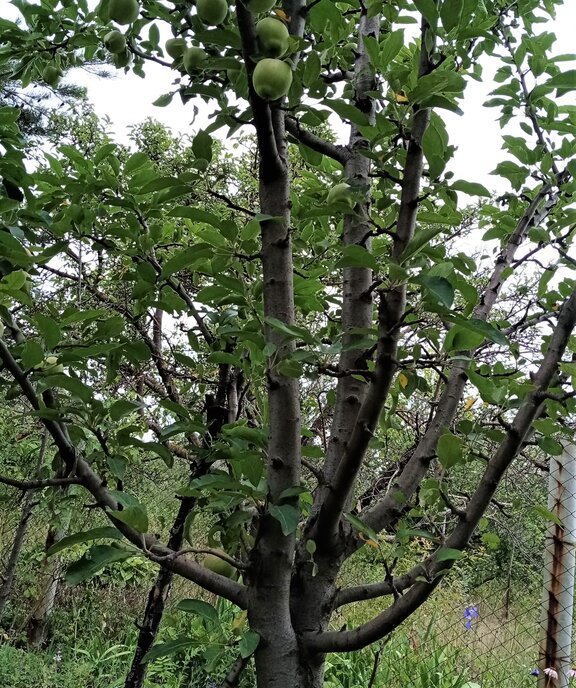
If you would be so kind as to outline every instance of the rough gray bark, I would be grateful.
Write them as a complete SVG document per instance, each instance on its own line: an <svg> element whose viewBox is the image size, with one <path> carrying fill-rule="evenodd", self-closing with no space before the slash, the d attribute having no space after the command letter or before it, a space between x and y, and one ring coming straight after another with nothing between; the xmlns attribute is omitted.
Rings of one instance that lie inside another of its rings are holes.
<svg viewBox="0 0 576 688"><path fill-rule="evenodd" d="M560 362L576 325L576 291L563 304L543 360L532 379L534 387L526 396L508 429L504 438L487 466L458 523L441 547L461 550L465 548L477 525L487 508L505 472L518 453L530 431L533 420L538 416L547 397L548 388L554 380ZM404 595L396 596L392 604L372 620L350 631L315 633L307 638L307 645L317 652L358 650L382 638L395 628L425 602L444 577L454 560L436 561L434 552L421 566L421 576Z"/></svg>
<svg viewBox="0 0 576 688"><path fill-rule="evenodd" d="M149 592L143 618L139 628L138 638L131 666L125 681L125 688L139 688L143 685L146 674L148 663L144 661L144 657L154 644L163 616L166 601L168 597L174 574L170 569L160 568L155 581ZM183 499L180 506L171 530L168 546L175 550L180 549L183 541L183 529L185 521L191 507L191 499Z"/></svg>
<svg viewBox="0 0 576 688"><path fill-rule="evenodd" d="M44 559L39 576L41 583L41 591L34 605L33 611L27 625L27 641L29 647L37 649L43 646L48 637L50 618L53 608L60 581L61 567L59 556L51 556ZM65 537L67 532L66 528L49 528L45 543L46 552L55 544Z"/></svg>
<svg viewBox="0 0 576 688"><path fill-rule="evenodd" d="M464 360L457 360L453 366L431 422L413 454L387 494L363 515L363 520L372 528L378 531L392 527L425 474L435 454L435 449L441 433L453 420L462 396L467 379L466 372L469 364ZM472 313L472 317L482 320L487 319L500 293L506 273L536 216L542 221L541 212L546 203L551 190L549 184L544 186L537 192L496 260L493 272L478 304ZM551 211L552 206L547 208L547 212Z"/></svg>
<svg viewBox="0 0 576 688"><path fill-rule="evenodd" d="M32 515L34 507L37 503L32 490L26 490L21 510L21 514L15 534L6 568L2 576L2 584L0 587L0 622L2 618L6 604L10 596L20 553L23 546L29 521ZM48 442L48 434L44 431L40 447L37 461L36 472L44 460Z"/></svg>
<svg viewBox="0 0 576 688"><path fill-rule="evenodd" d="M270 507L284 505L297 506L297 497L282 499L281 495L287 489L300 484L300 417L298 381L282 375L275 365L294 351L294 342L285 342L285 336L268 323L265 330L267 341L276 347L275 355L269 360L267 373L269 431L266 475L268 490L268 508L261 517L248 573L247 604L250 627L261 636L255 655L258 688L293 688L306 686L298 659L298 645L290 614L290 586L295 543L295 533L283 534L280 523L270 513ZM249 96L256 132L260 163L259 176L260 212L274 218L261 223L264 308L265 317L277 319L286 324L294 324L293 266L290 227L290 185L284 112L277 103L267 103L259 98L251 86L252 56L257 53L254 32L253 17L247 10L239 0L236 4L237 19L242 39L244 60L249 76ZM286 2L284 8L297 26L304 23L300 18L305 6L303 0Z"/></svg>
<svg viewBox="0 0 576 688"><path fill-rule="evenodd" d="M25 493L20 517L13 541L12 546L6 567L2 575L2 584L0 587L0 623L6 606L11 593L19 557L24 541L29 521L36 503L33 496L33 492L29 491Z"/></svg>

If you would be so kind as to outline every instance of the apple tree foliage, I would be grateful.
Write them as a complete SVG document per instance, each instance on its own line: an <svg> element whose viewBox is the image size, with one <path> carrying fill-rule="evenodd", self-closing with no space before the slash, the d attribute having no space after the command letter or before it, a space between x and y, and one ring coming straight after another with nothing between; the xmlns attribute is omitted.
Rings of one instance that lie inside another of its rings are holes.
<svg viewBox="0 0 576 688"><path fill-rule="evenodd" d="M21 490L68 483L103 510L111 526L74 536L72 542L104 539L85 563L93 568L134 551L245 610L249 629L239 642L236 674L253 653L259 688L320 688L326 652L356 650L385 637L422 605L464 552L477 526L484 529L495 492L512 461L530 461L527 443L557 454L574 406L572 387L576 299L573 256L576 127L574 55L558 55L548 23L559 2L484 0L316 0L183 2L104 0L95 8L82 0L13 1L23 17L19 24L3 19L0 59L15 65L11 77L26 85L38 78L55 85L64 70L103 58L145 79L148 62L163 64L174 76L172 91L155 96L160 108L180 97L194 119L187 163L167 170L143 150L131 154L107 140L88 155L69 143L46 155L46 165L33 172L24 165L15 109L0 108L2 194L0 201L2 384L7 396L19 395L50 434L59 462L56 479L30 481L24 476L3 476ZM450 169L453 114L470 118L469 137L482 137L482 121L498 117L503 154L493 173L506 190L497 199L475 178L476 160L470 159L466 179L456 179ZM136 500L124 476L144 456L163 461L179 503L176 526L168 538L151 531L146 505ZM360 547L374 549L375 579L343 587L338 576ZM373 619L338 631L330 623L335 610L359 600L373 600ZM254 135L240 168L231 158L227 174L216 140ZM467 87L488 78L493 89L481 112L462 113ZM396 566L416 536L433 543L411 569ZM220 534L219 547L199 541L193 520L202 513ZM200 564L203 556L219 556L239 572L230 579ZM289 29L268 34L258 24L269 16ZM467 475L467 491L453 489Z"/></svg>

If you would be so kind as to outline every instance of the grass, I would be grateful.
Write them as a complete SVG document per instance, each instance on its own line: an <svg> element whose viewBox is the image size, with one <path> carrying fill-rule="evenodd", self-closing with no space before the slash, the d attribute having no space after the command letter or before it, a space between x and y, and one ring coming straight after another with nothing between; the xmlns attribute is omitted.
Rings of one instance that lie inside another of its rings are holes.
<svg viewBox="0 0 576 688"><path fill-rule="evenodd" d="M501 591L494 587L478 591L474 601L481 612L469 631L464 627L463 609L470 601L454 585L440 590L437 596L392 636L373 648L349 655L330 655L327 661L325 688L366 688L375 670L374 687L399 688L529 688L535 684L529 670L534 666L537 630L533 610L524 608L519 597L505 620ZM144 599L137 590L111 588L69 589L64 591L54 618L55 631L51 645L41 652L29 652L7 643L0 645L0 688L118 688L122 685L131 661L136 634L133 610L140 609ZM145 688L205 688L207 675L202 669L201 652L196 651L199 659L195 664L192 655L161 658L151 665ZM186 615L167 612L164 639L185 632ZM356 624L375 611L373 605L352 605L346 610L348 623ZM243 688L252 688L252 680L245 679ZM213 675L220 676L222 668L213 668Z"/></svg>
<svg viewBox="0 0 576 688"><path fill-rule="evenodd" d="M375 671L374 688L531 688L536 682L529 674L536 660L538 594L518 585L508 605L503 588L491 583L475 589L471 599L459 582L441 585L434 597L389 638L373 648L349 655L329 655L326 669L326 688L367 688ZM20 648L25 644L23 629L27 611L25 590L30 581L19 579L20 588L12 598L10 627L0 631L0 688L116 688L122 686L131 661L137 630L134 623L143 608L149 582L149 571L127 583L113 577L75 588L61 587L53 617L53 632L50 645L44 651L30 652ZM206 688L208 674L221 678L232 653L228 650L205 671L206 663L220 640L206 632L203 636L206 647L157 660L150 666L145 686L151 688ZM349 605L341 610L334 620L335 627L354 626L372 617L387 600ZM161 641L193 633L192 616L179 613L169 606L165 614ZM187 581L177 581L172 592L172 604L185 597L196 597L199 591ZM464 608L471 603L479 607L479 618L474 619L470 630L465 629ZM241 688L253 688L253 678L246 676Z"/></svg>

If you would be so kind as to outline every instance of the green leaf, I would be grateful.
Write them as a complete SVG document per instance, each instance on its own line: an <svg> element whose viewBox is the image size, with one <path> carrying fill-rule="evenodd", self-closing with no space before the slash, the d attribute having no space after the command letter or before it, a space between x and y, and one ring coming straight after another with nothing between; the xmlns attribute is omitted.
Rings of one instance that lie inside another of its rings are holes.
<svg viewBox="0 0 576 688"><path fill-rule="evenodd" d="M440 9L440 16L444 29L448 32L459 26L464 4L461 0L443 0Z"/></svg>
<svg viewBox="0 0 576 688"><path fill-rule="evenodd" d="M438 11L434 0L413 0L415 5L417 9L424 17L432 28L436 27L438 20Z"/></svg>
<svg viewBox="0 0 576 688"><path fill-rule="evenodd" d="M563 526L561 519L554 513L547 508L541 505L534 505L531 510L546 521L549 521L559 526Z"/></svg>
<svg viewBox="0 0 576 688"><path fill-rule="evenodd" d="M299 361L286 358L278 362L275 367L276 371L281 375L291 378L298 378L302 376L303 372L303 366Z"/></svg>
<svg viewBox="0 0 576 688"><path fill-rule="evenodd" d="M257 647L260 641L260 636L257 632L249 630L241 639L239 645L239 651L242 658L247 658L253 654Z"/></svg>
<svg viewBox="0 0 576 688"><path fill-rule="evenodd" d="M455 295L455 291L453 286L446 278L434 276L421 275L417 280L447 308L451 307L453 303Z"/></svg>
<svg viewBox="0 0 576 688"><path fill-rule="evenodd" d="M437 453L439 461L444 468L450 468L462 462L463 446L462 439L449 432L442 435L439 439L437 447Z"/></svg>
<svg viewBox="0 0 576 688"><path fill-rule="evenodd" d="M377 40L374 36L365 35L362 39L363 43L365 47L371 64L377 69L378 69L380 65L379 54L379 45Z"/></svg>
<svg viewBox="0 0 576 688"><path fill-rule="evenodd" d="M77 561L70 565L66 571L64 578L69 585L75 585L88 580L108 565L115 562L123 561L135 555L134 553L113 545L97 545L90 548L90 550Z"/></svg>
<svg viewBox="0 0 576 688"><path fill-rule="evenodd" d="M200 209L187 206L179 206L167 213L171 217L178 217L191 219L196 222L208 224L218 229L222 221L217 216L207 211Z"/></svg>
<svg viewBox="0 0 576 688"><path fill-rule="evenodd" d="M549 87L553 87L561 91L569 91L576 90L576 70L568 70L556 75L547 81L545 85Z"/></svg>
<svg viewBox="0 0 576 688"><path fill-rule="evenodd" d="M563 452L563 448L560 442L557 441L550 437L543 436L538 438L537 442L539 447L547 454L553 456L560 456Z"/></svg>
<svg viewBox="0 0 576 688"><path fill-rule="evenodd" d="M165 107L169 105L172 101L175 93L168 93L162 95L153 101L152 105L158 107Z"/></svg>
<svg viewBox="0 0 576 688"><path fill-rule="evenodd" d="M209 162L212 160L212 153L213 139L206 131L200 130L193 139L192 144L192 149L195 157L205 160Z"/></svg>
<svg viewBox="0 0 576 688"><path fill-rule="evenodd" d="M483 185L478 183L461 180L456 181L451 183L450 188L456 191L461 191L469 195L477 196L490 197L491 195L490 191Z"/></svg>
<svg viewBox="0 0 576 688"><path fill-rule="evenodd" d="M44 350L36 341L30 340L25 343L22 349L21 356L22 366L27 369L33 368L41 363L44 359Z"/></svg>
<svg viewBox="0 0 576 688"><path fill-rule="evenodd" d="M297 485L285 489L279 496L279 500L289 499L293 497L298 496L303 493L307 492L307 489L301 486Z"/></svg>
<svg viewBox="0 0 576 688"><path fill-rule="evenodd" d="M434 96L445 96L448 94L461 95L465 87L466 83L465 78L453 71L442 69L423 76L418 79L417 85L408 95L409 101L412 103L426 104L429 99Z"/></svg>
<svg viewBox="0 0 576 688"><path fill-rule="evenodd" d="M366 536L370 539L378 543L378 536L375 531L365 524L361 519L354 515L350 513L345 513L344 518L353 526L355 530L361 533Z"/></svg>
<svg viewBox="0 0 576 688"><path fill-rule="evenodd" d="M179 180L174 177L159 177L147 183L139 189L138 194L146 194L166 189L180 184ZM140 265L143 266L147 266L147 269L151 269L155 272L153 267L146 263Z"/></svg>
<svg viewBox="0 0 576 688"><path fill-rule="evenodd" d="M381 46L380 51L380 64L384 70L386 69L391 61L395 58L403 46L404 44L404 29L400 29L390 33Z"/></svg>
<svg viewBox="0 0 576 688"><path fill-rule="evenodd" d="M112 404L109 409L109 413L111 420L116 421L138 410L143 408L143 404L140 402L133 402L128 400L120 399Z"/></svg>
<svg viewBox="0 0 576 688"><path fill-rule="evenodd" d="M116 519L128 525L141 533L145 533L148 532L149 526L149 520L145 508L139 504L135 504L126 507L121 511L111 511L110 514Z"/></svg>
<svg viewBox="0 0 576 688"><path fill-rule="evenodd" d="M370 268L376 272L378 269L378 264L375 257L366 249L360 245L352 244L341 249L341 258L336 262L335 267L341 268L346 267L363 267Z"/></svg>
<svg viewBox="0 0 576 688"><path fill-rule="evenodd" d="M512 186L516 190L520 190L529 173L529 167L520 166L512 161L503 161L496 166L495 170L490 173L492 174L499 175L509 180Z"/></svg>
<svg viewBox="0 0 576 688"><path fill-rule="evenodd" d="M444 351L470 351L475 349L482 344L485 338L484 335L474 330L459 325L455 325L450 329L445 338L444 343Z"/></svg>
<svg viewBox="0 0 576 688"><path fill-rule="evenodd" d="M68 391L71 395L76 397L85 402L89 402L93 397L93 392L91 388L86 385L78 378L69 376L62 374L58 374L52 375L48 374L39 381L39 388L43 389L47 389L51 387L56 387ZM48 373L50 372L48 368Z"/></svg>
<svg viewBox="0 0 576 688"><path fill-rule="evenodd" d="M443 227L439 226L434 226L423 229L417 232L404 251L400 259L401 264L420 253L437 235L445 231Z"/></svg>
<svg viewBox="0 0 576 688"><path fill-rule="evenodd" d="M464 553L460 550L455 549L451 548L441 548L437 553L435 558L437 562L450 561L458 560L464 557Z"/></svg>
<svg viewBox="0 0 576 688"><path fill-rule="evenodd" d="M324 99L322 103L330 108L341 117L359 126L368 126L370 123L366 114L351 104L341 100Z"/></svg>
<svg viewBox="0 0 576 688"><path fill-rule="evenodd" d="M129 157L124 166L124 170L125 174L129 175L134 172L145 164L149 162L149 157L145 154L140 152L136 152Z"/></svg>
<svg viewBox="0 0 576 688"><path fill-rule="evenodd" d="M109 456L107 459L108 465L113 475L120 480L123 480L125 476L128 462L125 457L119 456Z"/></svg>
<svg viewBox="0 0 576 688"><path fill-rule="evenodd" d="M483 335L483 337L497 344L508 347L509 343L505 335L493 325L483 320L475 318L470 318L468 319L453 315L447 315L446 319L467 330Z"/></svg>
<svg viewBox="0 0 576 688"><path fill-rule="evenodd" d="M162 267L162 277L167 277L186 268L192 268L196 262L212 258L214 255L214 248L206 243L200 243L182 250L174 254Z"/></svg>
<svg viewBox="0 0 576 688"><path fill-rule="evenodd" d="M270 316L264 317L264 322L276 330L286 335L288 339L294 339L296 340L301 339L307 343L313 343L314 339L310 332L305 328L290 324L285 323L278 319Z"/></svg>
<svg viewBox="0 0 576 688"><path fill-rule="evenodd" d="M179 638L155 645L147 652L142 661L145 662L151 662L157 659L171 655L194 646L198 645L198 642L188 637L179 637Z"/></svg>
<svg viewBox="0 0 576 688"><path fill-rule="evenodd" d="M59 552L75 545L99 539L122 539L122 535L117 528L109 526L99 527L86 531L79 532L65 537L60 540L49 548L46 553L47 557L53 556Z"/></svg>
<svg viewBox="0 0 576 688"><path fill-rule="evenodd" d="M213 605L201 600L195 599L183 599L175 606L179 610L196 615L212 623L217 624L220 622L218 611L216 609Z"/></svg>
<svg viewBox="0 0 576 688"><path fill-rule="evenodd" d="M281 526L282 533L287 536L296 531L300 518L300 514L299 510L289 504L277 505L271 504L268 509L271 516L279 522Z"/></svg>
<svg viewBox="0 0 576 688"><path fill-rule="evenodd" d="M499 548L500 542L500 538L497 533L487 532L482 535L482 542L490 549L495 550Z"/></svg>
<svg viewBox="0 0 576 688"><path fill-rule="evenodd" d="M51 350L55 348L59 342L61 337L61 331L59 325L54 319L41 314L34 315L34 320L43 339L47 349Z"/></svg>

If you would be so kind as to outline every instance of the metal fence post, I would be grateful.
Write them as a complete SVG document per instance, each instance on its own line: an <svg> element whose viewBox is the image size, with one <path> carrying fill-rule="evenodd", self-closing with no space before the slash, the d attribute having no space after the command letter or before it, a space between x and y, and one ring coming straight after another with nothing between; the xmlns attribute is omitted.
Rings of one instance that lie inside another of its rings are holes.
<svg viewBox="0 0 576 688"><path fill-rule="evenodd" d="M555 518L550 522L547 530L543 580L541 635L539 651L539 670L538 688L568 688L571 667L575 566L576 512L576 445L565 443L561 456L550 456L550 467L548 497L548 508Z"/></svg>

